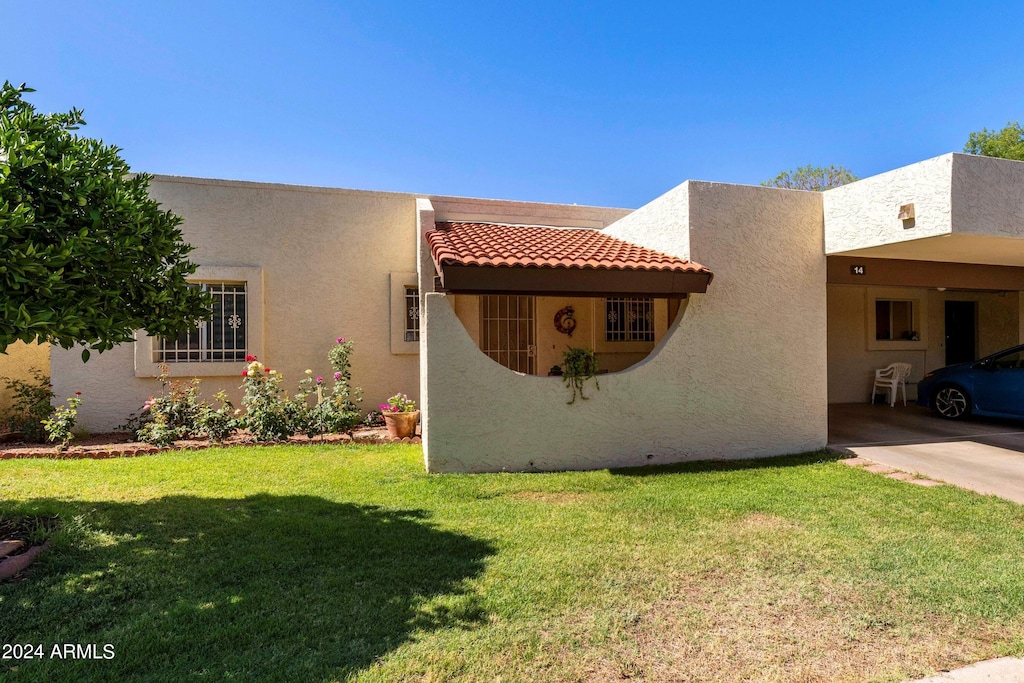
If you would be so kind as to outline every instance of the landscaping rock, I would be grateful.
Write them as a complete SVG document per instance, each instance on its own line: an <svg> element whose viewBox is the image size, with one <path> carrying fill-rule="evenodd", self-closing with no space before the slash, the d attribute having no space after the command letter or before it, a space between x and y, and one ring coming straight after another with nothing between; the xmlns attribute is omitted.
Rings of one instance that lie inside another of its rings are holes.
<svg viewBox="0 0 1024 683"><path fill-rule="evenodd" d="M0 558L3 558L16 552L24 546L23 542L19 540L5 540L0 542Z"/></svg>
<svg viewBox="0 0 1024 683"><path fill-rule="evenodd" d="M50 547L51 541L47 540L43 545L33 547L21 554L8 557L0 563L0 581L9 579L28 568L39 554Z"/></svg>

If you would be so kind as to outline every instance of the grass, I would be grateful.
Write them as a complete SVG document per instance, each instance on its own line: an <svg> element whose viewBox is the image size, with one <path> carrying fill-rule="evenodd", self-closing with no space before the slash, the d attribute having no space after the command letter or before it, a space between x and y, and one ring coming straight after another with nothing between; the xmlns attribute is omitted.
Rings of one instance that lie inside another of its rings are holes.
<svg viewBox="0 0 1024 683"><path fill-rule="evenodd" d="M620 680L895 681L994 656L1024 653L1024 507L946 487L920 488L836 464L823 454L736 464L696 464L669 468L560 474L424 475L419 446L234 448L102 461L0 460L0 521L57 515L65 523L52 550L21 580L0 585L0 643L77 643L115 646L113 660L0 660L0 679L14 681L169 681Z"/></svg>

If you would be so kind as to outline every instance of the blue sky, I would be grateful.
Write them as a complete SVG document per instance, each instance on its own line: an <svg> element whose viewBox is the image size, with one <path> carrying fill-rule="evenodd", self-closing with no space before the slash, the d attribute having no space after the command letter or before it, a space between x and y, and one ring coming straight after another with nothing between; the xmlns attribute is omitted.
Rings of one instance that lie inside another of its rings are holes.
<svg viewBox="0 0 1024 683"><path fill-rule="evenodd" d="M962 148L970 132L1024 118L1024 50L1020 38L1017 2L685 3L457 2L80 2L5 2L3 78L38 89L29 99L42 110L86 109L85 133L119 145L133 169L159 173L412 192L635 207L688 179L754 184L802 164L843 164L862 177Z"/></svg>

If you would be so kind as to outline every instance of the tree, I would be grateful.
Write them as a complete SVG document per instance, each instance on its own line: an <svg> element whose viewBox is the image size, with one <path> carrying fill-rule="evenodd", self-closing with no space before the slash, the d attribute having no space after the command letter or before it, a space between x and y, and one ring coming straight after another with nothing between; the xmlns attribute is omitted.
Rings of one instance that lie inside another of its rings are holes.
<svg viewBox="0 0 1024 683"><path fill-rule="evenodd" d="M985 128L978 132L970 133L968 141L964 147L963 151L970 154L1024 161L1024 129L1019 122L1010 122L1000 131L991 131Z"/></svg>
<svg viewBox="0 0 1024 683"><path fill-rule="evenodd" d="M798 168L794 171L783 171L773 178L762 182L761 186L812 191L822 191L857 181L858 177L844 167L832 165L825 167L817 167L809 165Z"/></svg>
<svg viewBox="0 0 1024 683"><path fill-rule="evenodd" d="M213 314L209 296L186 284L186 277L197 269L186 257L193 248L184 242L179 228L182 218L164 210L148 194L150 175L131 173L118 148L74 133L85 123L82 110L40 115L22 96L33 89L5 82L0 91L0 353L16 340L49 342L67 348L83 344L82 358L87 361L91 350L103 351L133 339L133 331L143 329L154 335L173 337Z"/></svg>

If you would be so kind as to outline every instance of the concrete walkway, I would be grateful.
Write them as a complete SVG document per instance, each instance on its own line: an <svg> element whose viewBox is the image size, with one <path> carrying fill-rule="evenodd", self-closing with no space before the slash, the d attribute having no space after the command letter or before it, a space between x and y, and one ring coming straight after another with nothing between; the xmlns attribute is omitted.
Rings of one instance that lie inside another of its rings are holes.
<svg viewBox="0 0 1024 683"><path fill-rule="evenodd" d="M929 411L914 406L891 408L885 405L830 405L830 447L847 451L858 457L887 467L985 494L995 495L1024 505L1024 424L1002 421L971 420L960 422L947 421L932 415Z"/></svg>
<svg viewBox="0 0 1024 683"><path fill-rule="evenodd" d="M917 683L1024 683L1024 659L1006 657L982 662L970 666L918 680Z"/></svg>

